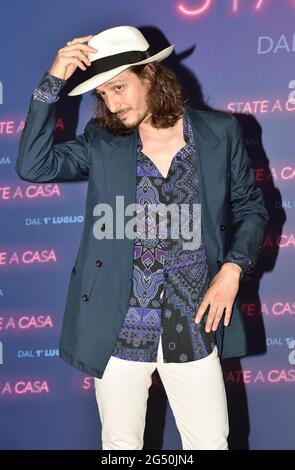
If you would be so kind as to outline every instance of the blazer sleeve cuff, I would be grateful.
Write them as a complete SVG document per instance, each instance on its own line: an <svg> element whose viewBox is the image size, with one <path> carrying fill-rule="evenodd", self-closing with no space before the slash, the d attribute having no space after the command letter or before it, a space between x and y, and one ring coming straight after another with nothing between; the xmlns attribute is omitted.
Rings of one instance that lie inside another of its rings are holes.
<svg viewBox="0 0 295 470"><path fill-rule="evenodd" d="M235 251L232 250L228 251L221 265L227 262L232 262L237 264L241 269L240 280L244 279L247 276L251 273L252 273L254 269L254 265L251 260L248 256L242 253Z"/></svg>
<svg viewBox="0 0 295 470"><path fill-rule="evenodd" d="M46 71L43 76L38 86L33 93L33 99L36 100L48 103L53 103L59 100L59 96L58 96L62 89L65 85L67 81L54 76L47 71Z"/></svg>

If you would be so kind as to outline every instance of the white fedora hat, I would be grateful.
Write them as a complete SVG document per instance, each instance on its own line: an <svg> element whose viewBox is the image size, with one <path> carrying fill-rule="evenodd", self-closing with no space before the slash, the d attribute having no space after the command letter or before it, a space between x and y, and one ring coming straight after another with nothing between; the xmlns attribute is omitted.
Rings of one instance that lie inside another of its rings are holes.
<svg viewBox="0 0 295 470"><path fill-rule="evenodd" d="M104 31L95 35L88 41L88 45L98 49L96 53L87 53L89 59L91 64L87 69L91 77L82 82L71 91L67 96L74 96L82 94L99 86L133 65L143 64L147 64L155 61L160 62L169 56L174 49L174 44L155 54L143 35L137 28L130 26L119 26Z"/></svg>

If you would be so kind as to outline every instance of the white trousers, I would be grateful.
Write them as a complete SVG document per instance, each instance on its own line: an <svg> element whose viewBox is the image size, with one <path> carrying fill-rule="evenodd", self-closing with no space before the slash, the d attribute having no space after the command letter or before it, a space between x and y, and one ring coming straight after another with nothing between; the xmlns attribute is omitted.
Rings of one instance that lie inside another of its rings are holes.
<svg viewBox="0 0 295 470"><path fill-rule="evenodd" d="M162 343L160 339L157 357L157 362L142 362L125 360L111 356L108 362L102 379L95 378L95 391L102 428L101 437L103 450L138 450L142 449L149 387L152 382L152 374L156 368L160 376L180 434L183 450L199 450L210 449L214 450L227 449L228 423L227 404L223 376L216 346L212 353L203 359L184 363L163 363Z"/></svg>

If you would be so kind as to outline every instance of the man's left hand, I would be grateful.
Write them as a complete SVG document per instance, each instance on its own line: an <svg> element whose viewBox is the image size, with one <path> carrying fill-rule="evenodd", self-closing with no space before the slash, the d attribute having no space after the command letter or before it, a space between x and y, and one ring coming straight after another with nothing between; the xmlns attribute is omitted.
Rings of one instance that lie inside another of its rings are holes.
<svg viewBox="0 0 295 470"><path fill-rule="evenodd" d="M210 304L205 330L208 334L211 330L216 331L225 309L224 325L228 326L231 317L233 304L239 288L239 284L241 269L236 263L227 262L224 263L219 271L212 280L195 317L195 323L199 324L201 320L209 304Z"/></svg>

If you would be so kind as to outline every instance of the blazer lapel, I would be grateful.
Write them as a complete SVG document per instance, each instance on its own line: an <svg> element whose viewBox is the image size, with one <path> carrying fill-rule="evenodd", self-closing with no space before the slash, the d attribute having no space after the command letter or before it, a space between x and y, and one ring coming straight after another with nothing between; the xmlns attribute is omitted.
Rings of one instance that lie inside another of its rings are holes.
<svg viewBox="0 0 295 470"><path fill-rule="evenodd" d="M107 151L101 153L103 154L106 177L106 184L108 195L108 200L113 209L114 228L116 224L116 207L119 213L118 204L118 199L116 202L116 196L124 196L123 203L120 208L125 214L125 209L128 205L136 203L136 164L138 131L134 133L126 136L106 137L103 139L107 147ZM127 270L130 279L132 275L133 263L134 239L125 238L117 238L115 245L118 250L118 255L121 262L122 271L125 275ZM136 216L135 212L133 215L124 217L124 229L129 219Z"/></svg>
<svg viewBox="0 0 295 470"><path fill-rule="evenodd" d="M202 115L203 111L198 111L188 107L185 110L190 118L192 123L194 141L197 153L197 161L199 165L199 171L200 179L199 190L201 206L201 217L205 248L210 272L213 277L217 270L216 260L218 259L222 242L218 221L219 219L219 213L222 206L223 198L226 185L226 160L227 148L225 139L220 139L209 126Z"/></svg>
<svg viewBox="0 0 295 470"><path fill-rule="evenodd" d="M205 209L210 212L210 217L212 221L216 220L222 200L220 190L224 184L226 166L224 164L224 145L225 141L219 138L211 129L201 115L201 113L191 108L186 108L185 112L187 112L192 122L193 134L196 149L198 157L200 181L200 198L202 206L202 210Z"/></svg>

